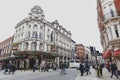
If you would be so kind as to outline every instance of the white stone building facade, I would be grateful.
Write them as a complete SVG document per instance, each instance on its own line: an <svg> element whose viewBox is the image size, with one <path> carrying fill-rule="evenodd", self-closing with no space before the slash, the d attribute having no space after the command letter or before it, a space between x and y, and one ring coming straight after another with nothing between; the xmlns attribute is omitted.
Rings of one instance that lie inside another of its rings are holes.
<svg viewBox="0 0 120 80"><path fill-rule="evenodd" d="M87 59L88 57L88 60L86 61L91 62L92 61L92 57L89 47L85 46L85 55Z"/></svg>
<svg viewBox="0 0 120 80"><path fill-rule="evenodd" d="M71 55L72 59L76 58L76 42L75 41L71 39L71 46L72 54Z"/></svg>
<svg viewBox="0 0 120 80"><path fill-rule="evenodd" d="M41 63L46 63L50 64L55 63L59 66L61 62L67 62L68 64L70 57L71 59L71 33L72 32L68 31L59 24L57 20L53 21L55 22L50 22L45 19L44 13L40 6L34 6L31 10L28 17L27 17L23 20L18 23L15 28L16 30L15 34L14 35L14 39L13 43L15 44L16 42L18 45L18 49L16 55L20 57L20 59L16 60L17 65L18 64L22 62L26 69L27 68L32 68L34 63L37 63L39 65Z"/></svg>

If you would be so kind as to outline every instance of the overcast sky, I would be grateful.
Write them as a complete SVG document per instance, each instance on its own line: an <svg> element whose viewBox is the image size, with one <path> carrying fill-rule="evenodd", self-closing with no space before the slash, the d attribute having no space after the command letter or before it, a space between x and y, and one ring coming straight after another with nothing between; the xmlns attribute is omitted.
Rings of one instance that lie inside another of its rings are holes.
<svg viewBox="0 0 120 80"><path fill-rule="evenodd" d="M96 49L102 51L102 48L100 42L100 36L97 23L97 17L96 4L96 0L0 0L0 22L0 41L2 41L13 35L15 31L15 27L17 23L24 19L24 18L28 16L28 14L33 6L38 5L42 8L44 12L45 18L46 19L51 22L57 19L60 25L61 25L69 31L71 31L72 35L72 39L76 41L76 43L82 44L86 46L90 46L91 45L96 47Z"/></svg>

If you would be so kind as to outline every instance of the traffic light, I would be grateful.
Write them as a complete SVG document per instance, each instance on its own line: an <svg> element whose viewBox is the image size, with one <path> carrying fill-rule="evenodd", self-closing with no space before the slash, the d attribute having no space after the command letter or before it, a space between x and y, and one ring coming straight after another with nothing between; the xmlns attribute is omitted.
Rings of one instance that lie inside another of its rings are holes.
<svg viewBox="0 0 120 80"><path fill-rule="evenodd" d="M90 46L91 55L92 54L94 54L94 50L92 46Z"/></svg>
<svg viewBox="0 0 120 80"><path fill-rule="evenodd" d="M100 52L98 51L96 51L96 55L99 56L100 56Z"/></svg>

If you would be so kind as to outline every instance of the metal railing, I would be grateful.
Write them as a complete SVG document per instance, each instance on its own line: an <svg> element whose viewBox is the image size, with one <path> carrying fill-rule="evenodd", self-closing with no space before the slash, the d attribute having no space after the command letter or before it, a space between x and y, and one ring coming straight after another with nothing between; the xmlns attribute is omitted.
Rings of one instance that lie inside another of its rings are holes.
<svg viewBox="0 0 120 80"><path fill-rule="evenodd" d="M104 21L110 18L114 18L115 17L120 16L120 11L112 11L106 14L102 17L102 21Z"/></svg>

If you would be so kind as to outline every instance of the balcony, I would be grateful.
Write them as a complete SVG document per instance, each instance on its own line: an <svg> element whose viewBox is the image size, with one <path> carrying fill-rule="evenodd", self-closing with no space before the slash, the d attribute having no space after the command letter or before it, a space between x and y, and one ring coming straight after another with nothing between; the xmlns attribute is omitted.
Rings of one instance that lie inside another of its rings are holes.
<svg viewBox="0 0 120 80"><path fill-rule="evenodd" d="M120 11L110 11L109 13L105 14L102 18L102 22L105 22L110 19L118 18L119 17L120 19Z"/></svg>

